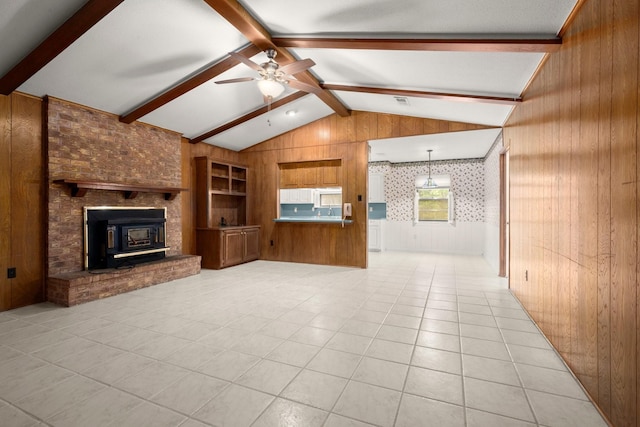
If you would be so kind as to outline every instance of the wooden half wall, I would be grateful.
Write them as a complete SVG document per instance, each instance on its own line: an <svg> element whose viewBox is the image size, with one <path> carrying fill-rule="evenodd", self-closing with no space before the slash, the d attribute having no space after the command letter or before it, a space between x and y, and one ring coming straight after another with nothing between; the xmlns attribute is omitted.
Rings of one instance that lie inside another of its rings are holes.
<svg viewBox="0 0 640 427"><path fill-rule="evenodd" d="M509 147L511 210L510 284L514 292L575 373L591 396L615 426L640 426L640 295L638 288L639 253L638 248L640 189L638 182L640 175L638 132L640 125L639 93L640 55L639 7L637 1L586 0L563 36L563 46L558 53L551 54L524 96L524 102L515 109L504 130L504 142Z"/></svg>

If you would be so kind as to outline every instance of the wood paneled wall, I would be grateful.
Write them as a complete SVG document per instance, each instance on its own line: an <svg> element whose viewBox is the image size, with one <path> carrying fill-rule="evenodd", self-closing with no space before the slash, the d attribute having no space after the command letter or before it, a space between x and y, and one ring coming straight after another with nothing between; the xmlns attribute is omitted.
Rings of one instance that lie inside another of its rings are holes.
<svg viewBox="0 0 640 427"><path fill-rule="evenodd" d="M0 311L43 301L44 271L45 225L43 191L44 167L42 141L42 100L16 93L9 96L0 96ZM7 269L11 267L16 267L17 278L7 279Z"/></svg>
<svg viewBox="0 0 640 427"><path fill-rule="evenodd" d="M638 130L640 126L639 91L639 1L586 0L564 35L562 50L550 56L525 94L523 104L517 107L506 125L504 137L510 156L511 236L510 283L514 292L576 374L591 396L615 426L640 426L640 294L638 290L638 272L640 264L638 241L640 206Z"/></svg>
<svg viewBox="0 0 640 427"><path fill-rule="evenodd" d="M269 260L363 267L367 266L367 216L368 140L374 139L486 128L479 125L364 112L354 112L348 117L330 116L244 150L240 153L244 162L249 165L249 188L248 192L249 224L261 224L261 259ZM343 190L343 202L351 202L353 207L352 224L343 227L335 224L308 224L274 223L273 219L277 217L277 204L279 163L311 161L324 159L341 159L340 180Z"/></svg>

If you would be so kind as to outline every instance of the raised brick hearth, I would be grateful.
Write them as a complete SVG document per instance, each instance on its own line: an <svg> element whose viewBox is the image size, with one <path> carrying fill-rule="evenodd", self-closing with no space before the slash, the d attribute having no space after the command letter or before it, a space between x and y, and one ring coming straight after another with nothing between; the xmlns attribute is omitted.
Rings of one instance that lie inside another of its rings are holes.
<svg viewBox="0 0 640 427"><path fill-rule="evenodd" d="M98 273L85 271L62 274L48 277L47 299L51 302L66 306L71 306L123 293L200 273L200 256L188 255L178 255L161 260L137 265L133 268L114 270Z"/></svg>

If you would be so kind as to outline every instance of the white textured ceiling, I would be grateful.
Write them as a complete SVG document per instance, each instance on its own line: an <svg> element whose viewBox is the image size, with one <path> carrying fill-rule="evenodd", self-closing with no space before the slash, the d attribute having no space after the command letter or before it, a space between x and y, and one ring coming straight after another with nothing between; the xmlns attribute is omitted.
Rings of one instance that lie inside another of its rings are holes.
<svg viewBox="0 0 640 427"><path fill-rule="evenodd" d="M431 160L435 161L468 158L484 158L500 134L501 129L489 129L453 132L429 135L422 135L407 137L389 138L369 141L370 149L370 161L388 161L392 163L427 161L429 156L427 150L432 149Z"/></svg>
<svg viewBox="0 0 640 427"><path fill-rule="evenodd" d="M555 35L563 24L576 2L571 0L369 0L326 0L300 3L287 0L240 0L243 5L254 12L274 35L308 34L313 35L371 34L376 33L399 34L472 34L522 34Z"/></svg>
<svg viewBox="0 0 640 427"><path fill-rule="evenodd" d="M248 40L234 27L202 0L126 0L17 89L38 96L51 95L119 115L128 113L204 69L224 59L228 51L237 51L249 44ZM357 0L327 0L312 2L293 2L289 0L240 0L241 4L274 36L292 37L304 36L384 38L548 38L556 36L577 0ZM299 58L311 58L317 63L310 71L321 83L488 96L519 97L543 58L541 53L449 52L290 48L290 53ZM256 72L241 64L140 118L143 122L180 132L191 139L265 106L254 81L218 86L215 81L238 77L257 76ZM0 2L0 77L8 71L84 4L86 0L13 0ZM408 106L398 105L392 95L336 91L334 95L349 109L472 123L501 127L510 113L512 106L486 102L468 102L410 97ZM237 126L204 141L235 150L240 150L333 113L316 95L310 95ZM283 112L293 109L300 113L293 118L285 117ZM264 62L265 54L258 54L253 61ZM473 157L471 153L459 152L458 156Z"/></svg>

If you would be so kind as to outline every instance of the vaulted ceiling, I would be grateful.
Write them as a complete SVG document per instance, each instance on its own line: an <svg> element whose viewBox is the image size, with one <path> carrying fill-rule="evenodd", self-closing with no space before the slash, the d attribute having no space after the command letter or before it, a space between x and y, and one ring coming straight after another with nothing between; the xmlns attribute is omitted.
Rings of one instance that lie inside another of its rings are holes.
<svg viewBox="0 0 640 427"><path fill-rule="evenodd" d="M119 115L122 122L140 121L182 133L193 142L205 142L237 151L331 114L349 115L352 109L479 124L498 128L502 126L546 55L561 46L561 30L578 0L334 0L312 1L266 0L62 0L44 2L37 0L14 0L0 3L0 93L8 94L15 90L38 96L50 95ZM255 81L230 84L215 84L221 80L258 76L257 72L227 53L238 52L259 64L267 60L264 50L273 48L277 51L276 61L281 65L309 57L316 63L310 70L295 74L295 80L315 86L312 94L290 88L267 105ZM399 150L423 141L394 141ZM468 134L463 141L477 150L478 140Z"/></svg>

